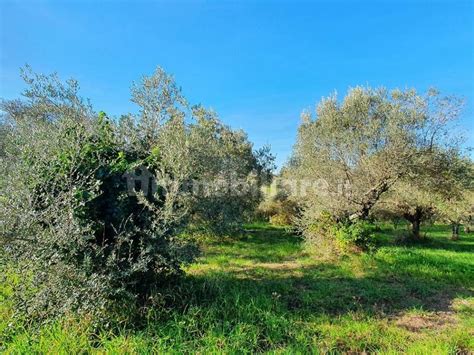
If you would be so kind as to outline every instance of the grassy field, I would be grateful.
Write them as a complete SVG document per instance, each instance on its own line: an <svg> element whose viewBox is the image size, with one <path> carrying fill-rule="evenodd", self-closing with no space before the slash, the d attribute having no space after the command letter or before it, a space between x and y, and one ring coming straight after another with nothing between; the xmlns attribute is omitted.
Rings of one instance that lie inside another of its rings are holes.
<svg viewBox="0 0 474 355"><path fill-rule="evenodd" d="M426 229L429 239L420 245L400 246L394 242L395 231L388 227L381 230L378 236L379 247L376 253L347 256L336 259L319 259L305 252L301 239L283 229L262 224L248 225L243 235L202 243L203 254L198 261L188 267L185 281L168 297L179 306L167 311L152 312L143 329L92 335L85 322L69 321L58 322L44 327L37 332L8 323L8 288L4 284L1 331L9 336L0 340L7 353L49 352L54 353L86 352L135 353L236 353L259 352L285 353L368 352L429 354L472 353L474 348L474 236L462 234L459 241L450 241L448 227L434 226Z"/></svg>

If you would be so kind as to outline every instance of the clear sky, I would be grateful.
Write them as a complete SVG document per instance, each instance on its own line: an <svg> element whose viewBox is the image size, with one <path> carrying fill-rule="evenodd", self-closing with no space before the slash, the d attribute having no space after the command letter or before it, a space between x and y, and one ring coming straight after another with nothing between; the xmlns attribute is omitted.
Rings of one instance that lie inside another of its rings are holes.
<svg viewBox="0 0 474 355"><path fill-rule="evenodd" d="M73 76L80 81L83 95L91 99L96 110L103 110L112 115L137 111L129 99L129 85L143 74L150 74L158 64L172 74L191 103L200 103L217 111L225 122L236 128L243 128L257 147L270 143L280 165L287 159L294 141L302 109L312 109L320 98L336 91L342 96L350 86L363 85L405 88L412 87L423 91L434 85L444 93L462 95L468 102L461 121L468 131L470 145L474 147L474 1L329 1L180 1L175 2L147 1L10 1L0 0L1 48L0 98L16 98L23 88L18 69L27 62L36 71L45 73L55 71L65 78Z"/></svg>

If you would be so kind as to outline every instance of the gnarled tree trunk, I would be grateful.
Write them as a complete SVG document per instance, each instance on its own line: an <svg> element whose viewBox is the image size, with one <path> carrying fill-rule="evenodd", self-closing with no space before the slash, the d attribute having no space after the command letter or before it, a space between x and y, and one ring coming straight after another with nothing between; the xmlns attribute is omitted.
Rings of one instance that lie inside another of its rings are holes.
<svg viewBox="0 0 474 355"><path fill-rule="evenodd" d="M380 182L375 186L366 192L363 198L363 200L360 204L359 210L349 216L349 220L353 222L354 221L367 219L371 210L374 206L379 200L382 194L388 191L393 184L394 184L398 177L391 180L387 179Z"/></svg>
<svg viewBox="0 0 474 355"><path fill-rule="evenodd" d="M411 222L412 224L412 233L413 239L417 240L421 239L420 233L421 219L416 219Z"/></svg>
<svg viewBox="0 0 474 355"><path fill-rule="evenodd" d="M417 206L414 211L413 213L406 213L404 214L404 218L411 223L412 229L412 231L411 236L413 240L420 240L421 238L420 231L421 223L425 215L425 210L421 207Z"/></svg>

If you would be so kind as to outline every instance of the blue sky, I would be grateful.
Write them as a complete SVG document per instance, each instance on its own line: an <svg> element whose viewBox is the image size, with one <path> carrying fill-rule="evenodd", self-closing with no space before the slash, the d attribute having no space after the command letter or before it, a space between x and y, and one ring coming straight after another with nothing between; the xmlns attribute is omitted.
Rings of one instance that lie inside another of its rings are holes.
<svg viewBox="0 0 474 355"><path fill-rule="evenodd" d="M96 110L103 110L112 115L137 111L129 99L130 84L159 65L174 76L191 103L200 103L217 111L225 122L236 128L243 128L257 147L267 143L271 145L280 166L286 160L294 142L302 109L313 109L320 98L336 91L342 96L350 86L365 85L405 88L414 87L423 91L434 85L444 93L460 95L468 101L461 121L469 137L469 145L474 146L474 1L468 1L324 1L181 1L173 2L151 1L66 1L58 2L1 0L0 5L0 70L0 98L16 98L24 87L18 75L20 67L28 62L35 71L46 73L56 71L63 77L74 77L80 81L83 95L91 99Z"/></svg>

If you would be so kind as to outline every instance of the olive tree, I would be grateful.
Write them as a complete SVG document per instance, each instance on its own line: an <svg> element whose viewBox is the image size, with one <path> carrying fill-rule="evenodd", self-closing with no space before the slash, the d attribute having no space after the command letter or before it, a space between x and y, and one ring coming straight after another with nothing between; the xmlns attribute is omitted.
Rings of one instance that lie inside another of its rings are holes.
<svg viewBox="0 0 474 355"><path fill-rule="evenodd" d="M410 238L418 241L421 237L420 230L422 223L435 219L436 209L436 205L439 198L436 194L419 186L404 182L399 182L382 198L379 204L375 207L374 212L375 216L380 216L385 219L388 215L392 219L396 219L401 218L407 221L411 226Z"/></svg>
<svg viewBox="0 0 474 355"><path fill-rule="evenodd" d="M274 156L270 153L269 146L254 151L254 147L243 130L234 130L220 121L216 113L199 105L190 107L174 82L162 69L158 68L153 75L143 77L141 83L132 85L132 98L141 108L139 118L132 121L139 122L137 129L142 133L142 138L150 145L144 149L157 150L169 163L167 169L171 171L181 166L190 169L187 185L191 189L188 212L189 221L197 228L209 228L216 232L222 232L240 226L246 215L251 215L262 198L260 186L271 179L274 168ZM159 129L159 127L167 127L167 122L173 129Z"/></svg>
<svg viewBox="0 0 474 355"><path fill-rule="evenodd" d="M316 189L302 198L313 210L330 212L338 219L348 219L353 221L367 218L371 210L384 194L400 179L416 173L433 149L444 149L457 143L449 137L450 122L456 118L460 110L461 101L453 97L443 97L433 89L423 96L412 90L404 91L356 87L350 90L340 103L335 95L325 98L318 104L315 118L309 113L304 114L291 161L288 169L295 178L302 180L324 181L326 192Z"/></svg>
<svg viewBox="0 0 474 355"><path fill-rule="evenodd" d="M78 95L78 82L71 80L63 84L56 76L37 75L26 71L24 77L28 86L23 100L2 102L3 120L9 129L5 141L5 153L2 159L2 191L1 210L3 225L1 240L9 255L19 268L25 281L20 286L26 289L16 291L17 309L31 318L40 320L49 317L72 312L86 313L99 321L126 304L129 310L139 307L151 296L154 289L181 274L181 264L191 260L194 253L189 245L175 237L183 225L187 198L176 189L168 189L167 194L158 196L131 195L123 175L155 157L154 151L138 148L136 137L140 137L139 143L149 143L149 137L142 137L139 129L122 132L106 114L94 112L90 104ZM177 168L172 172L174 186L179 186L191 173L191 169ZM158 173L168 162L158 157L153 173ZM166 127L174 125L174 119L170 119Z"/></svg>
<svg viewBox="0 0 474 355"><path fill-rule="evenodd" d="M150 302L160 301L160 293L155 291L182 275L182 265L192 260L197 249L179 235L193 220L195 214L203 213L203 200L190 189L193 181L205 181L231 169L239 169L239 177L257 176L257 182L267 168L255 152L244 134L226 127L204 109L190 109L173 79L159 68L154 74L133 86L131 99L141 107L137 115L127 114L117 120L109 117L103 112L95 112L89 102L80 97L78 83L73 80L63 82L55 75L39 75L27 70L22 74L28 86L21 100L2 101L1 190L0 206L2 258L17 267L21 282L15 292L17 311L35 320L73 313L86 314L98 321L126 311L132 316ZM229 220L235 221L242 209L238 206ZM224 207L229 200L219 200ZM130 185L130 177L136 178Z"/></svg>
<svg viewBox="0 0 474 355"><path fill-rule="evenodd" d="M399 181L382 199L378 209L389 211L392 215L401 217L407 220L412 226L411 238L416 240L420 238L420 226L423 221L436 219L449 222L453 227L454 234L458 234L459 225L467 211L469 193L472 189L473 174L472 169L472 163L469 158L461 156L457 150L441 151L433 149L427 156L423 165L419 167L415 174L406 177Z"/></svg>
<svg viewBox="0 0 474 355"><path fill-rule="evenodd" d="M455 200L443 200L438 203L438 207L439 215L440 219L450 224L452 231L451 240L459 240L460 226L465 223L465 231L469 232L469 226L471 222L470 217L471 212L472 214L472 208L474 204L474 200L472 192L465 192L462 197Z"/></svg>
<svg viewBox="0 0 474 355"><path fill-rule="evenodd" d="M442 184L439 193L440 197L437 201L436 207L439 219L450 224L452 229L452 239L455 240L459 239L459 231L461 223L465 225L465 229L468 233L472 219L471 215L474 204L474 164L470 158L464 157L465 158L452 159L449 168L441 172L442 178L445 182L447 180L449 184Z"/></svg>

